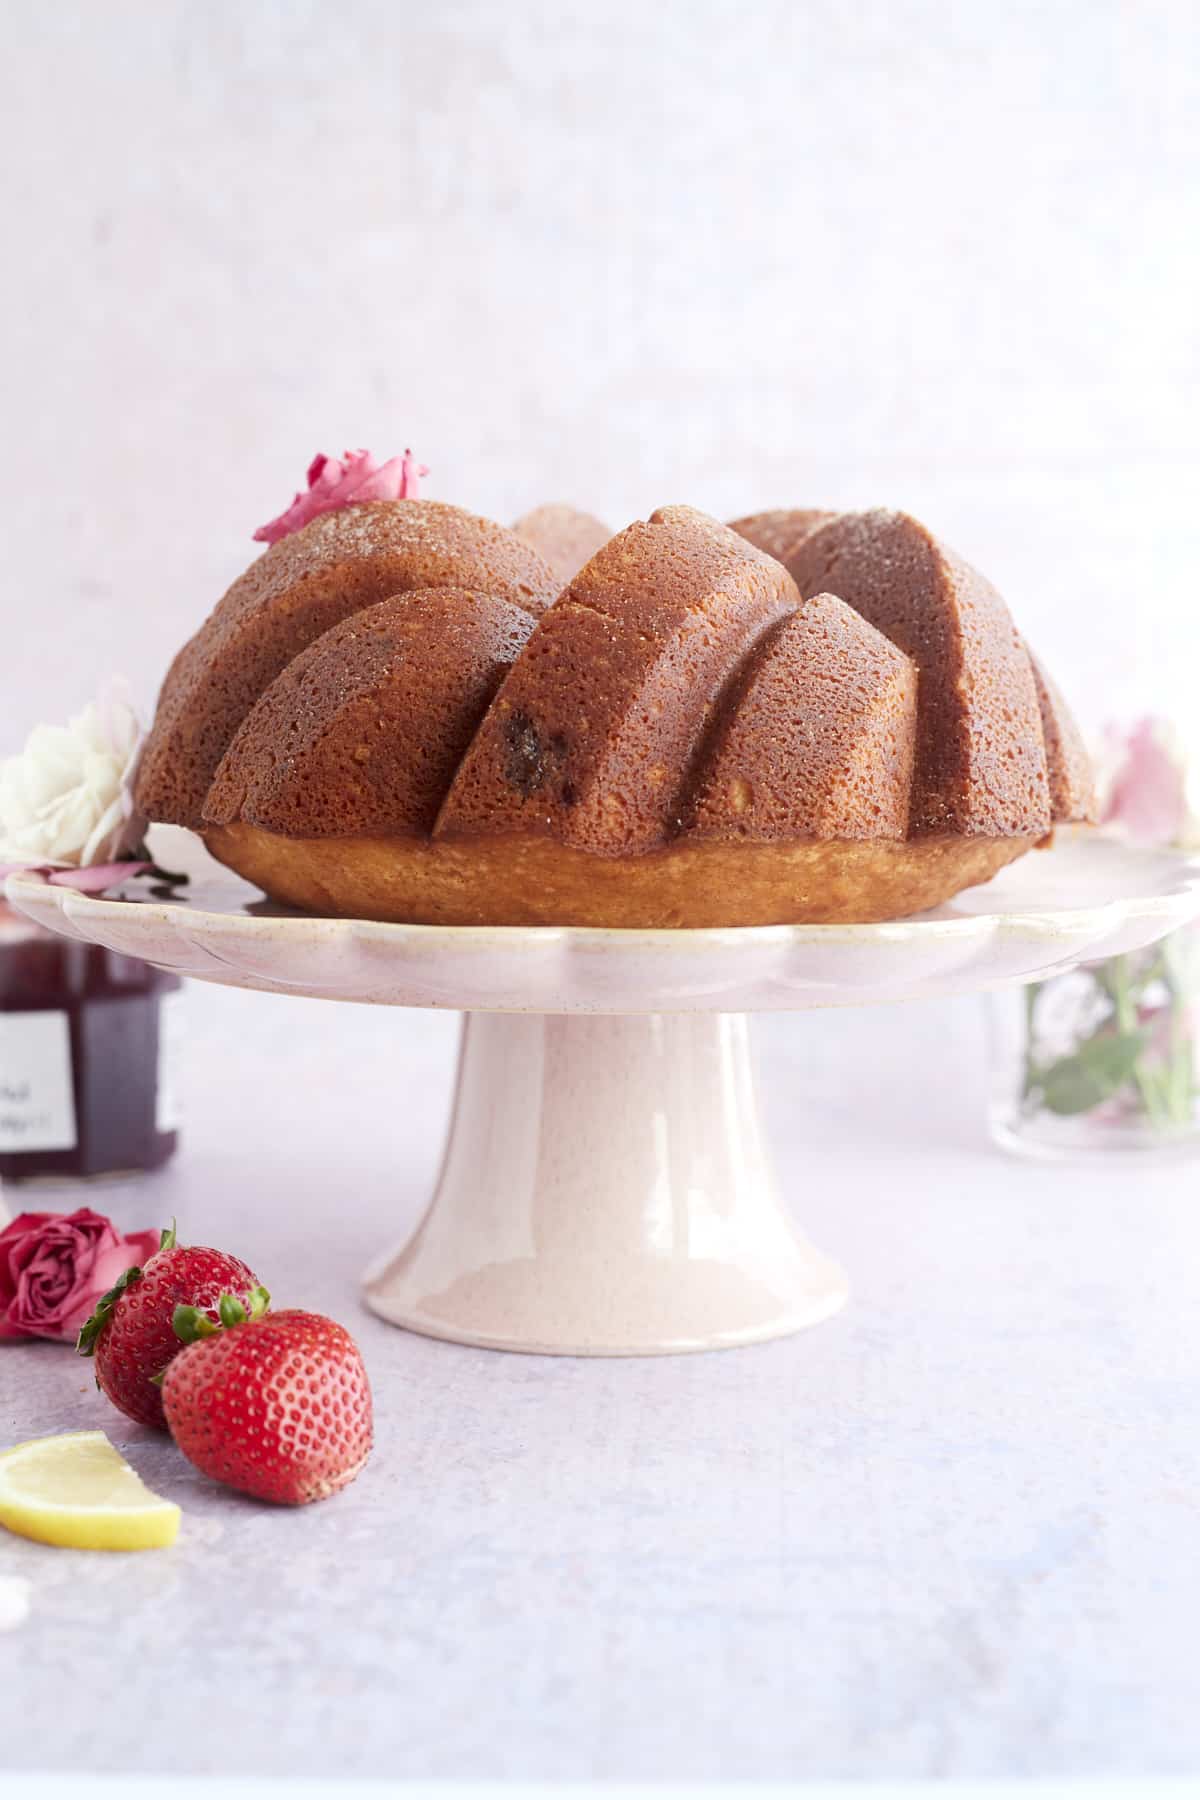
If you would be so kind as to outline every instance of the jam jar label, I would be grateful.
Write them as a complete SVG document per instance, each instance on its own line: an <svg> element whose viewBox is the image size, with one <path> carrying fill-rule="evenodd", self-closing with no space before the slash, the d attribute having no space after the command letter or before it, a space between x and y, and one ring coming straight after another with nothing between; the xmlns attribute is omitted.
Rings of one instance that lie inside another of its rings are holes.
<svg viewBox="0 0 1200 1800"><path fill-rule="evenodd" d="M0 1152L15 1153L73 1149L76 1144L76 1127L68 1015L59 1011L0 1012Z"/></svg>
<svg viewBox="0 0 1200 1800"><path fill-rule="evenodd" d="M182 1108L180 1094L180 1076L183 991L177 990L162 994L158 1014L158 1046L156 1100L156 1131L165 1134L178 1130L182 1123Z"/></svg>

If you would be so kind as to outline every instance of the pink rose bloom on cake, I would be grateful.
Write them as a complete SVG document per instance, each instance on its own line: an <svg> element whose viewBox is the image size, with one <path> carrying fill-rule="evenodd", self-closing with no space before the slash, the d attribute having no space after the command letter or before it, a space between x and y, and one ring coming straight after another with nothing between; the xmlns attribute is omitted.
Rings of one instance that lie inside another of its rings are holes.
<svg viewBox="0 0 1200 1800"><path fill-rule="evenodd" d="M346 451L341 459L318 454L307 469L307 488L297 494L285 512L254 531L253 539L272 545L325 512L360 502L419 498L419 480L429 474L428 468L419 463L408 448L401 457L394 457L381 463L367 450Z"/></svg>
<svg viewBox="0 0 1200 1800"><path fill-rule="evenodd" d="M159 1248L160 1232L151 1229L123 1237L108 1218L86 1207L69 1214L28 1212L18 1215L0 1234L0 1340L37 1337L74 1344L79 1331L99 1300L129 1267L143 1263Z"/></svg>

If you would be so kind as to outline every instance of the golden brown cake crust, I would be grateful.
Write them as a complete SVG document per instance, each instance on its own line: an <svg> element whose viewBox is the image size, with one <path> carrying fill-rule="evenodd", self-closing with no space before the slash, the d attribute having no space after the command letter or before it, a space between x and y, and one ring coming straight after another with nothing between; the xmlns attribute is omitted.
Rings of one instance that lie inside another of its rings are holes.
<svg viewBox="0 0 1200 1800"><path fill-rule="evenodd" d="M835 511L819 509L774 509L745 517L731 522L730 528L750 542L790 568L790 561L804 539L813 531L837 517Z"/></svg>
<svg viewBox="0 0 1200 1800"><path fill-rule="evenodd" d="M745 662L707 742L686 807L683 833L700 837L784 840L906 837L917 718L917 673L910 660L836 597L816 595L762 639Z"/></svg>
<svg viewBox="0 0 1200 1800"><path fill-rule="evenodd" d="M803 595L833 591L917 664L921 692L910 824L913 834L958 832L987 836L1043 836L1052 825L1050 794L1037 694L1030 661L1004 603L991 585L907 514L877 510L842 515L802 537L788 565Z"/></svg>
<svg viewBox="0 0 1200 1800"><path fill-rule="evenodd" d="M445 800L434 835L518 833L542 835L600 855L635 854L662 846L674 835L691 765L727 684L761 634L797 605L796 588L780 564L752 548L723 526L689 508L671 507L611 538L540 621L479 729Z"/></svg>
<svg viewBox="0 0 1200 1800"><path fill-rule="evenodd" d="M768 513L727 528L688 507L669 507L604 543L552 604L558 578L528 542L457 509L399 501L333 511L279 544L233 588L169 673L138 791L153 817L190 819L203 806L213 852L277 899L323 913L425 922L669 927L875 920L918 912L989 876L1049 834L1052 818L1086 815L1091 779L1079 734L1052 683L1036 668L995 590L906 514Z"/></svg>
<svg viewBox="0 0 1200 1800"><path fill-rule="evenodd" d="M680 841L665 851L601 858L543 837L508 836L454 841L401 838L285 838L241 823L205 830L206 843L215 856L278 900L316 914L444 925L564 925L660 929L874 921L903 917L939 904L965 887L986 880L1032 847L1031 839L931 838L900 843L884 840L777 843Z"/></svg>
<svg viewBox="0 0 1200 1800"><path fill-rule="evenodd" d="M239 818L287 836L330 836L431 831L446 790L498 686L533 630L534 619L523 609L492 595L447 587L394 596L352 616L320 637L286 667L242 722L218 769L204 807L206 822L228 823Z"/></svg>
<svg viewBox="0 0 1200 1800"><path fill-rule="evenodd" d="M1092 766L1082 735L1061 693L1046 669L1032 653L1028 651L1033 672L1040 710L1047 761L1052 811L1055 822L1095 821L1096 801Z"/></svg>
<svg viewBox="0 0 1200 1800"><path fill-rule="evenodd" d="M169 669L141 763L136 798L140 810L157 821L199 825L206 794L221 758L242 720L280 671L318 636L348 616L394 593L452 586L493 593L535 614L554 601L560 582L535 550L505 528L455 507L422 499L356 504L327 512L271 547L235 584Z"/></svg>
<svg viewBox="0 0 1200 1800"><path fill-rule="evenodd" d="M532 510L516 522L512 528L515 534L537 550L565 586L603 546L613 534L609 527L592 515L565 504L547 504Z"/></svg>

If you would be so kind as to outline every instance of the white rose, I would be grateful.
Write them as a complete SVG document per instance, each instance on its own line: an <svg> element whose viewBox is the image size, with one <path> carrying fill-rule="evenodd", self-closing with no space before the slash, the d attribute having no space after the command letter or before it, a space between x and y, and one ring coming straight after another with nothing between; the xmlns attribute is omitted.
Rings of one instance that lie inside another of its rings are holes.
<svg viewBox="0 0 1200 1800"><path fill-rule="evenodd" d="M0 763L0 864L83 866L117 861L141 841L146 823L134 811L130 792L143 737L138 720L123 692L115 687L63 726L37 726L29 736L23 752Z"/></svg>

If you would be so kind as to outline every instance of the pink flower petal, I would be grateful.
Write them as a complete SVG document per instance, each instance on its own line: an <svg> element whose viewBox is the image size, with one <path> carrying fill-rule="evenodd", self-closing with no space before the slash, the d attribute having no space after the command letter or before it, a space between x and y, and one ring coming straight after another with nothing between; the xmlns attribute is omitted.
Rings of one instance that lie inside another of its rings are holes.
<svg viewBox="0 0 1200 1800"><path fill-rule="evenodd" d="M352 488L347 488L347 496L357 502L369 500L388 500L403 496L403 461L399 458L393 458L380 466L362 469Z"/></svg>
<svg viewBox="0 0 1200 1800"><path fill-rule="evenodd" d="M1126 739L1103 810L1102 823L1118 823L1135 843L1148 847L1167 845L1179 837L1187 817L1186 773L1181 758L1174 754L1166 728L1150 717L1139 720Z"/></svg>
<svg viewBox="0 0 1200 1800"><path fill-rule="evenodd" d="M362 449L345 452L340 460L320 453L313 458L306 473L307 490L296 494L288 509L253 533L254 540L272 545L294 532L324 512L358 502L419 497L419 482L430 471L407 450L403 456L380 463L371 452Z"/></svg>
<svg viewBox="0 0 1200 1800"><path fill-rule="evenodd" d="M154 1230L129 1235L106 1244L98 1250L89 1278L89 1283L93 1296L105 1293L129 1267L141 1266L158 1250L161 1234Z"/></svg>
<svg viewBox="0 0 1200 1800"><path fill-rule="evenodd" d="M100 893L123 882L130 877L152 869L154 865L148 861L125 861L116 863L91 865L75 869L62 869L51 872L47 877L50 884L71 888L84 893Z"/></svg>
<svg viewBox="0 0 1200 1800"><path fill-rule="evenodd" d="M417 462L410 448L406 449L402 461L401 498L418 498L420 491L419 481L431 473L428 467Z"/></svg>

